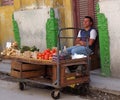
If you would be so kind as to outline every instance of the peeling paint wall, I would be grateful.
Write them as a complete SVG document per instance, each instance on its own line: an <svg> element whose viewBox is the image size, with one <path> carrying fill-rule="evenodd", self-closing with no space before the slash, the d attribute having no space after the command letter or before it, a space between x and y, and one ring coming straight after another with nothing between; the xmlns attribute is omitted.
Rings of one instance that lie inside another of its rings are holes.
<svg viewBox="0 0 120 100"><path fill-rule="evenodd" d="M119 56L120 52L120 45L119 47L120 43L120 27L119 29L120 23L120 17L119 19L120 15L120 0L100 0L99 5L100 3L100 12L103 13L104 13L108 20L108 27L110 39L110 50L111 64L111 68L112 76L117 77L119 77L120 79L120 73L119 75L120 71L120 54Z"/></svg>
<svg viewBox="0 0 120 100"><path fill-rule="evenodd" d="M6 7L8 8L4 7L0 7L0 48L5 48L5 43L8 41L13 41L14 39L13 35L12 20L12 13L14 10L15 9L11 6Z"/></svg>
<svg viewBox="0 0 120 100"><path fill-rule="evenodd" d="M48 6L56 8L58 8L60 18L59 22L60 20L60 27L66 27L70 26L69 27L73 25L72 22L73 24L72 20L72 16L71 11L72 13L71 6L71 0L14 0L14 5L10 6L1 6L0 9L0 50L2 47L3 49L7 41L13 41L14 39L13 29L12 22L12 15L14 11L25 10L25 8L33 8L35 7L37 9L42 7L43 6Z"/></svg>
<svg viewBox="0 0 120 100"><path fill-rule="evenodd" d="M38 49L39 48L40 51L42 51L46 49L47 48L46 45L46 24L47 20L50 16L49 14L50 8L42 8L44 9L39 9L20 11L14 12L14 17L18 24L19 28L21 44L21 46L31 46L31 47L35 45ZM57 13L56 14L57 16Z"/></svg>

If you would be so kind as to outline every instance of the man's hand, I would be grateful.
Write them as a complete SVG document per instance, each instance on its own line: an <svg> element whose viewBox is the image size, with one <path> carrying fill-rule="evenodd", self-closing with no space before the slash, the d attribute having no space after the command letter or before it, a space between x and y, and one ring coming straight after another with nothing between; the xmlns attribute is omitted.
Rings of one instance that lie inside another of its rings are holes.
<svg viewBox="0 0 120 100"><path fill-rule="evenodd" d="M81 41L80 37L79 39L78 37L75 41L75 45L78 46L86 46L87 44L85 41ZM95 40L93 39L89 39L88 44L90 46L94 43Z"/></svg>
<svg viewBox="0 0 120 100"><path fill-rule="evenodd" d="M82 41L79 41L79 44L82 46L86 46L86 42Z"/></svg>
<svg viewBox="0 0 120 100"><path fill-rule="evenodd" d="M75 42L75 45L78 46L85 46L86 44L86 42L80 40L80 38L77 38Z"/></svg>

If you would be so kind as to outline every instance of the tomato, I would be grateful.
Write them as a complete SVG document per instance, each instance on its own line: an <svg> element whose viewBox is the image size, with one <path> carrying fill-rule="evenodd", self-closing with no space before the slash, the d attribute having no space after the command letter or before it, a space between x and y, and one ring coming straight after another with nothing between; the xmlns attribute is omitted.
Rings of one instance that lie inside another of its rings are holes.
<svg viewBox="0 0 120 100"><path fill-rule="evenodd" d="M49 55L45 55L44 58L45 60L49 60Z"/></svg>
<svg viewBox="0 0 120 100"><path fill-rule="evenodd" d="M55 48L51 50L49 49L44 50L43 52L39 52L37 55L37 59L47 60L51 60L54 53L55 55L57 52L57 50Z"/></svg>
<svg viewBox="0 0 120 100"><path fill-rule="evenodd" d="M50 57L52 57L54 55L50 53L49 56Z"/></svg>
<svg viewBox="0 0 120 100"><path fill-rule="evenodd" d="M37 59L39 59L42 55L43 54L39 52L38 54L37 52Z"/></svg>
<svg viewBox="0 0 120 100"><path fill-rule="evenodd" d="M53 53L57 53L57 50L55 48L50 51Z"/></svg>
<svg viewBox="0 0 120 100"><path fill-rule="evenodd" d="M46 55L50 55L50 52L46 52Z"/></svg>
<svg viewBox="0 0 120 100"><path fill-rule="evenodd" d="M42 55L42 53L38 53L37 56L41 57Z"/></svg>
<svg viewBox="0 0 120 100"><path fill-rule="evenodd" d="M50 53L50 49L45 49L47 50L44 50L45 55L46 54Z"/></svg>
<svg viewBox="0 0 120 100"><path fill-rule="evenodd" d="M45 59L45 55L42 55L41 58L43 61Z"/></svg>
<svg viewBox="0 0 120 100"><path fill-rule="evenodd" d="M46 49L47 52L51 52L50 51L49 47L48 49Z"/></svg>
<svg viewBox="0 0 120 100"><path fill-rule="evenodd" d="M49 57L49 60L52 60L52 57Z"/></svg>
<svg viewBox="0 0 120 100"><path fill-rule="evenodd" d="M50 52L51 54L55 53L55 51L51 50Z"/></svg>
<svg viewBox="0 0 120 100"><path fill-rule="evenodd" d="M37 58L41 60L43 58L41 57Z"/></svg>

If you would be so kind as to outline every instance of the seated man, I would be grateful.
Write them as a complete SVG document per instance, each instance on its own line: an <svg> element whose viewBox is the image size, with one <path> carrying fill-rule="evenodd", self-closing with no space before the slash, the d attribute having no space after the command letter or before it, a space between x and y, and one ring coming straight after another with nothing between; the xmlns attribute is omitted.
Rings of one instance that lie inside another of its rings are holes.
<svg viewBox="0 0 120 100"><path fill-rule="evenodd" d="M81 54L88 55L92 53L94 49L95 40L97 35L97 33L95 29L93 27L92 29L93 23L93 19L89 16L85 16L84 21L83 19L83 23L84 29L81 29L79 32L77 37L75 41L75 46L70 47L66 49L69 54L74 55L76 53L77 54ZM88 39L88 43L87 41Z"/></svg>

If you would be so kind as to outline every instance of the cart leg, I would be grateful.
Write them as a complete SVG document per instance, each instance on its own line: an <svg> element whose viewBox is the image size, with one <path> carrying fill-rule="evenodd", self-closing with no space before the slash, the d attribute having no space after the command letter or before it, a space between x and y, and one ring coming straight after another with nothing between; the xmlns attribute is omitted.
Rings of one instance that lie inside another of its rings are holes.
<svg viewBox="0 0 120 100"><path fill-rule="evenodd" d="M51 92L51 96L54 100L55 98L55 100L60 98L60 90L58 89L54 90Z"/></svg>
<svg viewBox="0 0 120 100"><path fill-rule="evenodd" d="M24 82L19 82L19 88L20 90L24 90L26 86L26 83Z"/></svg>

